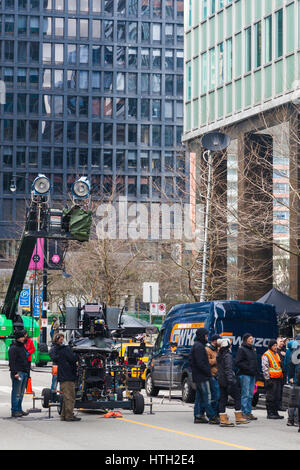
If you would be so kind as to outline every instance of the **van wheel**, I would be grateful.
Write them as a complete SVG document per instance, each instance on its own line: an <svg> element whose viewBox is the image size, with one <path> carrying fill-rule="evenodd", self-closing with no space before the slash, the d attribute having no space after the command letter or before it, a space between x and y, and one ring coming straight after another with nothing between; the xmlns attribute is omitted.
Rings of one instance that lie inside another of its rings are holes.
<svg viewBox="0 0 300 470"><path fill-rule="evenodd" d="M146 376L145 385L145 390L147 395L151 397L155 397L158 396L159 392L159 389L153 385L153 382L151 374L149 374Z"/></svg>
<svg viewBox="0 0 300 470"><path fill-rule="evenodd" d="M185 403L193 403L195 400L195 392L191 385L190 381L189 381L188 377L186 377L183 379L182 386L182 401Z"/></svg>

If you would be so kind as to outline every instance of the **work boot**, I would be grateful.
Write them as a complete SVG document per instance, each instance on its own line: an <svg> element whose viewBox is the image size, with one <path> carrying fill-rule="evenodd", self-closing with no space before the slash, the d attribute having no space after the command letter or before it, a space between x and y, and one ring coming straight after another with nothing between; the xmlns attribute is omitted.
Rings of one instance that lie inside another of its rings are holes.
<svg viewBox="0 0 300 470"><path fill-rule="evenodd" d="M207 424L209 422L204 415L203 415L199 417L195 417L194 419L194 423L197 424Z"/></svg>
<svg viewBox="0 0 300 470"><path fill-rule="evenodd" d="M69 418L67 419L66 417L65 421L70 422L74 422L81 421L81 418L76 416L71 417L73 418Z"/></svg>
<svg viewBox="0 0 300 470"><path fill-rule="evenodd" d="M21 417L23 416L22 412L12 412L11 415L11 417L16 418Z"/></svg>
<svg viewBox="0 0 300 470"><path fill-rule="evenodd" d="M234 423L230 422L227 414L226 413L224 414L219 414L220 422L220 426L223 427L234 427Z"/></svg>
<svg viewBox="0 0 300 470"><path fill-rule="evenodd" d="M236 413L235 411L235 419L236 425L244 424L248 424L250 421L247 417L247 419L243 417L242 413L241 411L237 411Z"/></svg>
<svg viewBox="0 0 300 470"><path fill-rule="evenodd" d="M23 417L24 416L28 416L29 414L29 412L25 411L21 411Z"/></svg>
<svg viewBox="0 0 300 470"><path fill-rule="evenodd" d="M209 424L215 425L219 425L220 424L220 420L218 416L216 414L216 416L212 418L209 420Z"/></svg>
<svg viewBox="0 0 300 470"><path fill-rule="evenodd" d="M295 424L294 419L290 418L288 418L287 422L287 426L294 426Z"/></svg>
<svg viewBox="0 0 300 470"><path fill-rule="evenodd" d="M244 418L250 421L253 421L259 419L252 414L253 413L249 413L247 414L243 413L242 415L243 417Z"/></svg>

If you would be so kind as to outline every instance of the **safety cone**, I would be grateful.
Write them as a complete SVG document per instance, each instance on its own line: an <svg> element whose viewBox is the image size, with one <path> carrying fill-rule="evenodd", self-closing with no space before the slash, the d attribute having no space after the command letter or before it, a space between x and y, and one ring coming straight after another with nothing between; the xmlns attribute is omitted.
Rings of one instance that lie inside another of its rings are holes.
<svg viewBox="0 0 300 470"><path fill-rule="evenodd" d="M30 376L28 379L26 391L26 394L33 394L31 379Z"/></svg>

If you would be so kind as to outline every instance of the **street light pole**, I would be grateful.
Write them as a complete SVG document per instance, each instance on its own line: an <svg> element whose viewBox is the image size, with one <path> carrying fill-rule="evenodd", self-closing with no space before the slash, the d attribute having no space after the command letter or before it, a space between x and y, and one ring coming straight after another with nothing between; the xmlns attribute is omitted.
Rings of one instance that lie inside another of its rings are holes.
<svg viewBox="0 0 300 470"><path fill-rule="evenodd" d="M206 209L204 227L204 242L203 246L202 269L201 285L200 298L200 302L204 302L206 298L206 276L208 252L209 239L209 228L210 210L212 187L213 159L213 154L219 153L224 151L229 146L230 142L230 137L224 133L216 132L211 132L204 135L202 139L202 145L205 150L203 157L206 162L208 166L208 178L206 200Z"/></svg>
<svg viewBox="0 0 300 470"><path fill-rule="evenodd" d="M208 241L209 225L210 209L210 205L212 182L212 169L213 171L212 162L212 155L210 150L206 151L203 156L206 161L208 166L208 181L207 185L206 206L204 232L203 256L202 265L201 289L200 296L200 302L205 302L206 278L207 257L208 249ZM208 160L205 159L205 154L208 154Z"/></svg>

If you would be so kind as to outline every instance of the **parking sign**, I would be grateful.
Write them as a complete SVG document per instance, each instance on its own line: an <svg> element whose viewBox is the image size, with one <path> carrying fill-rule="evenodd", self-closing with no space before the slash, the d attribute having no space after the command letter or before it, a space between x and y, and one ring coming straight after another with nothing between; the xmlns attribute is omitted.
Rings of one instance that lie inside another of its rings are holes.
<svg viewBox="0 0 300 470"><path fill-rule="evenodd" d="M24 284L23 286L23 290L21 292L19 300L19 306L22 307L26 308L30 307L30 287L28 284Z"/></svg>

